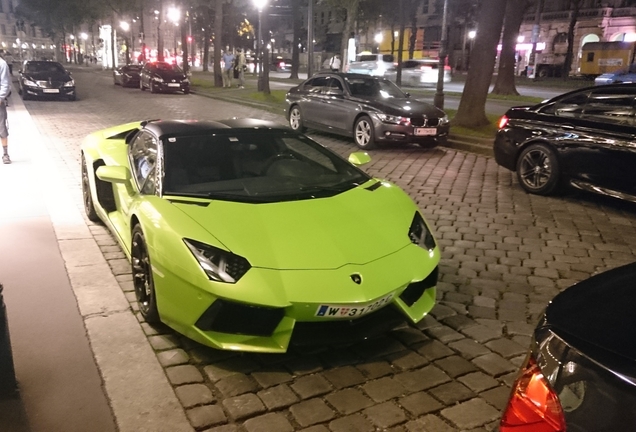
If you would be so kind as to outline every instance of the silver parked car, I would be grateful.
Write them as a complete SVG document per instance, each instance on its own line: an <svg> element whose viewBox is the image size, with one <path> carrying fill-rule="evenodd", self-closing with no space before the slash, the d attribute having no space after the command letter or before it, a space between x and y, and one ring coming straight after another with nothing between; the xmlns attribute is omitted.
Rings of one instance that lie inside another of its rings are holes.
<svg viewBox="0 0 636 432"><path fill-rule="evenodd" d="M377 76L384 76L395 69L394 56L389 54L358 54L356 57L356 61L349 63L348 68L348 73L356 73Z"/></svg>
<svg viewBox="0 0 636 432"><path fill-rule="evenodd" d="M449 120L444 112L430 104L413 99L388 79L360 74L333 73L318 73L289 91L286 97L287 106L286 115L292 130L301 131L307 127L347 136L353 136L356 144L363 149L370 149L381 143L416 143L423 147L433 147L446 140L449 130Z"/></svg>

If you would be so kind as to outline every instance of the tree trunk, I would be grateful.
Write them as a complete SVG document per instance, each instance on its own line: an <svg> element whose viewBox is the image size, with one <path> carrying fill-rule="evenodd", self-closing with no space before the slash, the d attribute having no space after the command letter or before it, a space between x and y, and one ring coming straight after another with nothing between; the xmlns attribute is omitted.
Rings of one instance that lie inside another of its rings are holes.
<svg viewBox="0 0 636 432"><path fill-rule="evenodd" d="M215 87L223 87L223 82L221 66L221 54L223 47L222 41L223 25L223 6L224 0L215 0L215 8L214 31L214 75Z"/></svg>
<svg viewBox="0 0 636 432"><path fill-rule="evenodd" d="M203 72L209 72L209 53L210 45L209 41L210 37L210 27L208 22L205 26L203 32L204 40L203 45L202 68Z"/></svg>
<svg viewBox="0 0 636 432"><path fill-rule="evenodd" d="M270 52L267 48L268 43L263 42L262 53L263 51L263 59L262 63L263 67L262 74L262 92L267 95L271 94L269 80L269 76L271 60L271 56ZM270 25L270 21L269 17L270 13L268 4L263 8L262 21L263 26L262 31L264 35L269 35ZM269 41L269 37L263 36L264 41Z"/></svg>
<svg viewBox="0 0 636 432"><path fill-rule="evenodd" d="M182 67L185 74L187 75L189 71L189 63L188 61L191 54L189 53L188 34L188 30L186 25L186 21L191 18L184 12L182 21L180 25L181 29L181 34L182 56ZM175 63L177 62L175 57ZM175 50L176 53L176 47Z"/></svg>
<svg viewBox="0 0 636 432"><path fill-rule="evenodd" d="M391 55L394 56L395 56L395 23L396 22L392 21L391 26Z"/></svg>
<svg viewBox="0 0 636 432"><path fill-rule="evenodd" d="M115 27L116 17L114 11L113 13L113 17L112 21L110 37L111 47L111 69L115 70L116 64L116 46Z"/></svg>
<svg viewBox="0 0 636 432"><path fill-rule="evenodd" d="M164 55L164 47L163 32L161 26L162 18L157 21L157 60L162 62L165 60ZM159 5L159 17L163 17L163 2L164 1L160 0Z"/></svg>
<svg viewBox="0 0 636 432"><path fill-rule="evenodd" d="M409 40L409 59L412 59L414 56L415 47L417 38L417 19L418 15L419 1L410 0L409 9L409 13L411 18L410 27L411 32Z"/></svg>
<svg viewBox="0 0 636 432"><path fill-rule="evenodd" d="M402 76L402 70L404 41L405 23L404 4L404 0L399 0L399 14L400 26L398 42L397 70L396 81L396 85L401 86L402 84L401 80Z"/></svg>
<svg viewBox="0 0 636 432"><path fill-rule="evenodd" d="M500 38L505 10L507 0L483 0L480 10L477 23L478 31L476 37L472 58L480 60L471 63L457 113L452 121L453 125L468 127L477 127L490 124L485 112L485 104L494 69L497 46Z"/></svg>
<svg viewBox="0 0 636 432"><path fill-rule="evenodd" d="M290 79L298 79L299 61L299 47L301 36L301 30L302 26L301 19L300 9L298 0L292 0L291 3L292 10L293 30L292 55L292 63Z"/></svg>
<svg viewBox="0 0 636 432"><path fill-rule="evenodd" d="M502 39L502 49L500 55L498 73L492 93L506 95L518 95L515 84L515 68L517 59L516 46L520 28L526 8L512 2L508 2L505 13L504 22L504 27Z"/></svg>
<svg viewBox="0 0 636 432"><path fill-rule="evenodd" d="M570 6L571 10L572 10L568 29L567 40L567 48L566 55L564 61L562 73L561 75L563 80L567 80L569 76L572 65L573 59L573 54L574 34L576 25L578 18L581 0L570 0Z"/></svg>

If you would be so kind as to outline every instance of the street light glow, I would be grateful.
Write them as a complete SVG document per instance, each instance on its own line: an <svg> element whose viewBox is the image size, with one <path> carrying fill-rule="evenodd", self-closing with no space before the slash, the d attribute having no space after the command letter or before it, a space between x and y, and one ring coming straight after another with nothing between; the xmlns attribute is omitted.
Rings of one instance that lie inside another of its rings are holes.
<svg viewBox="0 0 636 432"><path fill-rule="evenodd" d="M83 33L85 32L81 33L81 35L80 35L83 40L85 41L89 38L88 37L87 33Z"/></svg>
<svg viewBox="0 0 636 432"><path fill-rule="evenodd" d="M122 21L120 23L120 28L124 31L128 31L130 28L130 26L128 22Z"/></svg>
<svg viewBox="0 0 636 432"><path fill-rule="evenodd" d="M180 11L181 10L176 7L172 6L168 9L167 15L168 19L174 23L178 23L180 19Z"/></svg>
<svg viewBox="0 0 636 432"><path fill-rule="evenodd" d="M473 39L476 37L476 31L474 30L472 30L468 32L468 38Z"/></svg>
<svg viewBox="0 0 636 432"><path fill-rule="evenodd" d="M378 44L380 44L383 40L383 34L381 33L377 33L374 38L375 42Z"/></svg>
<svg viewBox="0 0 636 432"><path fill-rule="evenodd" d="M524 37L525 36L522 35L518 36L517 41L519 43L523 43L524 39Z"/></svg>
<svg viewBox="0 0 636 432"><path fill-rule="evenodd" d="M267 0L253 0L253 3L258 10L260 11L266 6L267 2Z"/></svg>

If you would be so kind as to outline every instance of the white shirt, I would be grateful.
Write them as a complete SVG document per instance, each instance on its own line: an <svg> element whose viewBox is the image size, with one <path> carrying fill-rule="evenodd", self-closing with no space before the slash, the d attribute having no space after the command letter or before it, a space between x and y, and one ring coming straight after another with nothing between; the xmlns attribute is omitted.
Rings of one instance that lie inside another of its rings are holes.
<svg viewBox="0 0 636 432"><path fill-rule="evenodd" d="M0 58L0 100L4 100L8 97L11 90L11 79L8 66L6 61L2 58Z"/></svg>

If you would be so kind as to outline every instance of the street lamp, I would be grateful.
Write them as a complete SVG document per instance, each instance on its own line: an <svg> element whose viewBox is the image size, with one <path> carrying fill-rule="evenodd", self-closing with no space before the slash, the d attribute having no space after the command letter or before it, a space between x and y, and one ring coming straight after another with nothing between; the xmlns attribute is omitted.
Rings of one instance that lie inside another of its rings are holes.
<svg viewBox="0 0 636 432"><path fill-rule="evenodd" d="M262 76L263 72L263 66L262 39L262 9L267 5L267 0L253 0L253 2L258 11L258 26L257 49L257 55L256 64L258 68L258 91L261 91L263 87L263 80Z"/></svg>
<svg viewBox="0 0 636 432"><path fill-rule="evenodd" d="M181 16L180 10L172 5L168 10L167 15L168 19L173 22L174 26L173 30L174 42L174 52L175 64L177 64L177 36L176 29L179 25L180 20Z"/></svg>

